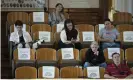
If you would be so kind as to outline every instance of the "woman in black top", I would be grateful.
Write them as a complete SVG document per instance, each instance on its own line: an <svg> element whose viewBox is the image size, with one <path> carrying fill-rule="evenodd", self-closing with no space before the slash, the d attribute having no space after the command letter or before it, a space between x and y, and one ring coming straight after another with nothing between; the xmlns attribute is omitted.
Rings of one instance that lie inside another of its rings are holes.
<svg viewBox="0 0 133 80"><path fill-rule="evenodd" d="M106 65L104 56L103 51L99 49L98 43L94 41L94 42L91 43L91 48L87 50L89 51L87 51L85 56L86 56L84 67L93 66L98 66L106 68L107 65Z"/></svg>
<svg viewBox="0 0 133 80"><path fill-rule="evenodd" d="M66 19L64 23L64 28L61 32L60 34L60 38L61 40L59 42L59 49L62 48L71 48L69 47L75 48L80 50L81 48L81 43L79 41L79 33L75 28L73 21L69 19Z"/></svg>

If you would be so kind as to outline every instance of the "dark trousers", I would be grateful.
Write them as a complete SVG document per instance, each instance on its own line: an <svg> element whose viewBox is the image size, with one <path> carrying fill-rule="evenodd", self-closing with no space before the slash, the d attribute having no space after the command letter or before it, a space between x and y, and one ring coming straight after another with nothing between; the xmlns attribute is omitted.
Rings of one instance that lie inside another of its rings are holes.
<svg viewBox="0 0 133 80"><path fill-rule="evenodd" d="M60 40L58 44L59 46L58 50L59 49L64 48L75 48L79 50L83 49L82 48L82 46L80 42L73 44L66 44L64 43Z"/></svg>

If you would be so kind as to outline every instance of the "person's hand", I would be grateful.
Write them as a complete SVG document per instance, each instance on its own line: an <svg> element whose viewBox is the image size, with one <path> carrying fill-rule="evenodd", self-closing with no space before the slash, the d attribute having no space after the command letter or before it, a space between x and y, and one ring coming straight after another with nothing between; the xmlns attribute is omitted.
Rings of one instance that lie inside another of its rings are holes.
<svg viewBox="0 0 133 80"><path fill-rule="evenodd" d="M32 47L34 49L36 49L38 47L37 43L34 43Z"/></svg>
<svg viewBox="0 0 133 80"><path fill-rule="evenodd" d="M66 42L66 44L71 44L71 42Z"/></svg>
<svg viewBox="0 0 133 80"><path fill-rule="evenodd" d="M75 39L71 39L72 44L73 43L76 43L76 40Z"/></svg>
<svg viewBox="0 0 133 80"><path fill-rule="evenodd" d="M20 44L16 41L13 43L18 44Z"/></svg>
<svg viewBox="0 0 133 80"><path fill-rule="evenodd" d="M108 42L114 42L114 40L110 39L104 39Z"/></svg>
<svg viewBox="0 0 133 80"><path fill-rule="evenodd" d="M20 42L17 46L17 48L22 48L23 46Z"/></svg>
<svg viewBox="0 0 133 80"><path fill-rule="evenodd" d="M116 77L112 76L109 77L112 79L118 79Z"/></svg>
<svg viewBox="0 0 133 80"><path fill-rule="evenodd" d="M98 56L99 55L99 51L97 51L95 52L93 53Z"/></svg>
<svg viewBox="0 0 133 80"><path fill-rule="evenodd" d="M125 78L126 79L133 79L133 74L130 75Z"/></svg>
<svg viewBox="0 0 133 80"><path fill-rule="evenodd" d="M110 42L114 42L115 41L111 39L107 40Z"/></svg>

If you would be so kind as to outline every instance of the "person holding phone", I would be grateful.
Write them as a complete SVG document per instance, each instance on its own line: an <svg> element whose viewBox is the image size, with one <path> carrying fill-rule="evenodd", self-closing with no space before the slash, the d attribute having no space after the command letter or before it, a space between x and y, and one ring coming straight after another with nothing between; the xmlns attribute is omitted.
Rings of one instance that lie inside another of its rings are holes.
<svg viewBox="0 0 133 80"><path fill-rule="evenodd" d="M72 20L68 19L66 19L64 23L64 28L61 32L60 34L60 38L61 40L59 42L59 49L62 48L68 48L72 47L80 50L81 48L81 43L79 41L79 34L78 30L75 29L75 25L74 25Z"/></svg>

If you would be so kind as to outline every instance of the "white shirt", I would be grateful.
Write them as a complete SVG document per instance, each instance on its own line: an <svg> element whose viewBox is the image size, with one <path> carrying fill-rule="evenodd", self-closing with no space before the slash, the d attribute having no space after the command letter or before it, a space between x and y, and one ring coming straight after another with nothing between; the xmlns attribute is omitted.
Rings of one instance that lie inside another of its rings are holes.
<svg viewBox="0 0 133 80"><path fill-rule="evenodd" d="M60 34L60 38L63 43L71 42L72 41L68 41L67 38L66 31L64 30L62 30ZM79 41L79 34L78 32L77 39L76 41Z"/></svg>
<svg viewBox="0 0 133 80"><path fill-rule="evenodd" d="M18 32L16 31L14 32L12 32L10 36L10 41L16 42L19 43L20 42ZM29 33L25 31L23 31L23 37L25 42L31 42L32 40L32 39Z"/></svg>

